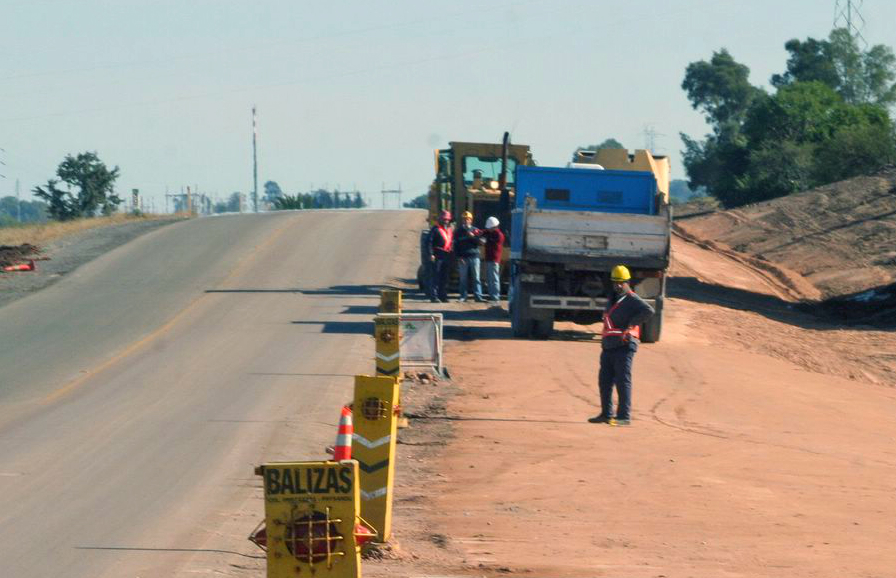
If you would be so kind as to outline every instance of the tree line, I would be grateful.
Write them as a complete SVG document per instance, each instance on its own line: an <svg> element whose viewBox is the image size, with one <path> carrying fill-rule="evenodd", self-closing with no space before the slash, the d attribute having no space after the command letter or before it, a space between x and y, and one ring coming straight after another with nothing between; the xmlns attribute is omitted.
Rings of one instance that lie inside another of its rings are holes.
<svg viewBox="0 0 896 578"><path fill-rule="evenodd" d="M874 171L896 162L896 130L889 110L896 102L896 58L891 48L878 44L864 51L846 29L834 29L827 39L790 40L784 44L789 56L784 73L773 75L770 81L772 92L749 83L749 67L735 59L724 47L709 58L687 65L682 86L693 108L704 114L712 130L701 141L681 133L684 146L683 159L691 190L702 187L727 207L762 201Z"/></svg>

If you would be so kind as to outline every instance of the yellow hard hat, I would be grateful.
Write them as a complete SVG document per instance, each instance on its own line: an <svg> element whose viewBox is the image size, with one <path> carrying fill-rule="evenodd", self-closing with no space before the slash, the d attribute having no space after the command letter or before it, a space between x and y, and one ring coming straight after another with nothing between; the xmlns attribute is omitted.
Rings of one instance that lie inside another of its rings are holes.
<svg viewBox="0 0 896 578"><path fill-rule="evenodd" d="M473 219L473 216L471 212L469 211L465 211L462 215L463 218L465 219L470 218L468 219Z"/></svg>
<svg viewBox="0 0 896 578"><path fill-rule="evenodd" d="M611 274L611 281L616 282L626 282L631 279L631 275L627 267L623 265L617 265L612 269Z"/></svg>

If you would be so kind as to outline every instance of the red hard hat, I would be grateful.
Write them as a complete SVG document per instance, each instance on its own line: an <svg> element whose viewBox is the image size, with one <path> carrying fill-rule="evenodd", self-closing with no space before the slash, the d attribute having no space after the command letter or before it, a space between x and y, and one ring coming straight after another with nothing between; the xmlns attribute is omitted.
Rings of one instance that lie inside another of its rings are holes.
<svg viewBox="0 0 896 578"><path fill-rule="evenodd" d="M451 213L449 211L445 210L440 213L439 221L451 221L452 217Z"/></svg>

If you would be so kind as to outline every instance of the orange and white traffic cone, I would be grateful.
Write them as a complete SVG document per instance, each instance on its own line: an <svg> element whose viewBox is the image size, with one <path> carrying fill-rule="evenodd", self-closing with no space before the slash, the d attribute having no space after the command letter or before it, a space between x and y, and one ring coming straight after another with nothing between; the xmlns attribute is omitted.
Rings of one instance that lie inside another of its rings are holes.
<svg viewBox="0 0 896 578"><path fill-rule="evenodd" d="M351 450L353 433L352 410L347 406L343 406L341 414L336 441L334 448L334 461L338 461L351 459Z"/></svg>
<svg viewBox="0 0 896 578"><path fill-rule="evenodd" d="M19 263L12 265L3 267L2 270L6 272L23 271L35 271L35 265L33 260L30 260L26 263Z"/></svg>

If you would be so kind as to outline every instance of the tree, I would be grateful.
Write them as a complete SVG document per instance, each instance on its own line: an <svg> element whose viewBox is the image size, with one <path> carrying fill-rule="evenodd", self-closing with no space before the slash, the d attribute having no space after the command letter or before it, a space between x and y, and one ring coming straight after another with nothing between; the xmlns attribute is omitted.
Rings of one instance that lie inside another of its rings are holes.
<svg viewBox="0 0 896 578"><path fill-rule="evenodd" d="M21 201L13 196L0 197L0 216L7 217L6 221L13 223L18 222L19 214L21 215L21 222L25 223L32 222L43 222L47 220L48 205L41 201Z"/></svg>
<svg viewBox="0 0 896 578"><path fill-rule="evenodd" d="M274 210L289 210L302 209L302 195L298 194L294 196L291 196L287 194L281 194L281 196L276 198L273 203Z"/></svg>
<svg viewBox="0 0 896 578"><path fill-rule="evenodd" d="M67 155L56 171L57 179L50 179L45 187L35 186L34 193L49 204L48 210L51 217L57 220L67 220L83 217L94 217L100 212L105 215L110 215L122 201L114 192L114 184L120 174L117 166L110 171L99 159L95 152L85 152L75 156ZM63 190L56 186L61 182L67 187Z"/></svg>
<svg viewBox="0 0 896 578"><path fill-rule="evenodd" d="M353 205L353 208L363 208L367 205L362 197L361 193L356 191L355 194L352 205Z"/></svg>
<svg viewBox="0 0 896 578"><path fill-rule="evenodd" d="M580 151L594 151L606 148L623 149L625 148L619 141L612 137L606 139L600 143L595 145L589 145L577 147L572 156L572 161L575 161L577 156Z"/></svg>
<svg viewBox="0 0 896 578"><path fill-rule="evenodd" d="M835 90L840 87L840 76L834 64L830 42L823 40L817 40L810 37L804 43L797 39L792 39L785 43L785 48L790 54L787 63L787 71L782 74L774 74L771 79L771 85L779 88L796 82L809 82L816 81L821 82Z"/></svg>
<svg viewBox="0 0 896 578"><path fill-rule="evenodd" d="M263 196L264 201L273 204L276 199L282 197L283 193L279 185L274 181L270 180L266 182L265 181L263 189L264 189Z"/></svg>
<svg viewBox="0 0 896 578"><path fill-rule="evenodd" d="M873 104L886 107L896 104L896 58L892 49L884 45L876 45L864 52L847 29L839 28L831 31L827 40L808 39L804 42L794 39L787 42L784 48L790 53L786 73L773 75L771 81L774 86L779 87L799 82L821 82L835 91L849 104Z"/></svg>
<svg viewBox="0 0 896 578"><path fill-rule="evenodd" d="M749 69L746 65L736 62L728 51L723 48L718 52L714 52L710 61L700 61L691 63L687 66L684 79L681 85L695 110L701 110L705 115L707 122L718 132L741 123L754 99L762 95L764 91L749 84Z"/></svg>
<svg viewBox="0 0 896 578"><path fill-rule="evenodd" d="M813 177L816 182L825 183L835 182L859 175L871 173L888 164L896 164L896 135L891 128L877 124L845 126L837 130L833 137L817 148Z"/></svg>
<svg viewBox="0 0 896 578"><path fill-rule="evenodd" d="M411 200L404 203L403 206L406 208L414 208L429 209L429 199L427 194L423 194L418 196Z"/></svg>
<svg viewBox="0 0 896 578"><path fill-rule="evenodd" d="M704 187L727 207L765 200L875 170L893 161L896 142L893 123L884 104L887 100L887 81L893 52L881 47L871 56L864 56L849 36L835 29L829 40L790 41L785 45L790 54L786 73L772 77L777 92L769 94L747 83L748 68L734 61L724 50L714 54L710 62L701 61L688 65L682 86L695 109L703 112L712 129L702 142L681 134L684 146L683 161L691 188Z"/></svg>

